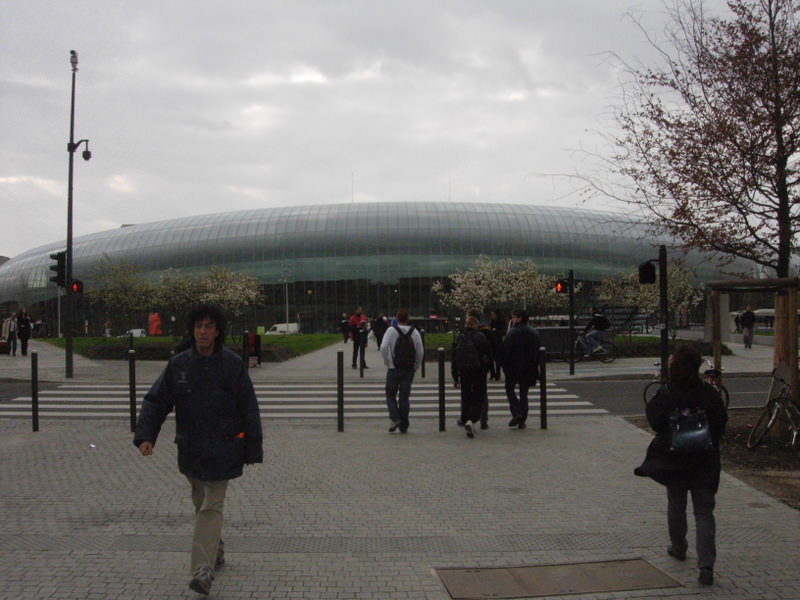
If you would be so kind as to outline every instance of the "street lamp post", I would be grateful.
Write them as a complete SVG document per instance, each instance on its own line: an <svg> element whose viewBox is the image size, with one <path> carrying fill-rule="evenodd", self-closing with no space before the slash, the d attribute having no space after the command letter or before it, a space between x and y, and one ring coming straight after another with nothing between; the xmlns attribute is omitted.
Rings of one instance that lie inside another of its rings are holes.
<svg viewBox="0 0 800 600"><path fill-rule="evenodd" d="M71 289L73 277L73 246L72 242L73 236L73 177L74 153L82 143L87 144L81 156L87 161L91 158L91 153L88 148L88 139L83 139L75 143L74 138L75 102L76 75L78 68L78 56L76 51L70 50L70 62L72 69L71 104L70 113L70 135L68 145L69 160L68 183L67 229L65 271L66 292L66 325L65 330L66 344L66 378L73 378L73 330L75 317L74 312L74 296Z"/></svg>

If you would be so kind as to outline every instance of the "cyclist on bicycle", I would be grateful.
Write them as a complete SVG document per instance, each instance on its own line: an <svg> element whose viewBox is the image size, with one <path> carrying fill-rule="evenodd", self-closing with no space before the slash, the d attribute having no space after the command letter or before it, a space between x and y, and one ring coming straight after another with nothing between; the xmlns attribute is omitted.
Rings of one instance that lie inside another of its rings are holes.
<svg viewBox="0 0 800 600"><path fill-rule="evenodd" d="M587 357L594 353L600 346L600 339L601 332L610 328L611 323L598 309L592 307L588 310L592 317L581 333L586 341L587 347Z"/></svg>

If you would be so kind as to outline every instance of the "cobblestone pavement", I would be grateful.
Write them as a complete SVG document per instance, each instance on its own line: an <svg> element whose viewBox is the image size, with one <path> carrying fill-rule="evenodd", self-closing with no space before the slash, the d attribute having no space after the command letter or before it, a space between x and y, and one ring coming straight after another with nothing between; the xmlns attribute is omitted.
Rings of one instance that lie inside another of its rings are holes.
<svg viewBox="0 0 800 600"><path fill-rule="evenodd" d="M800 599L800 514L724 473L717 500L718 558L715 586L706 589L697 583L692 539L689 560L680 564L666 555L666 501L663 487L631 474L643 456L650 436L616 416L551 417L548 429L507 430L500 422L471 441L454 427L439 433L437 419L414 419L412 391L412 423L408 435L388 434L386 420L348 420L344 433L337 433L335 419L309 421L265 419L265 464L251 467L229 487L224 532L227 562L212 586L213 599L450 599L435 568L537 565L643 558L681 583L679 588L570 596L595 600L631 598L720 598L739 600ZM192 514L187 482L177 473L172 420L168 420L152 458L141 457L132 444L127 421L47 420L35 434L25 420L0 420L0 540L6 549L0 558L0 599L177 599L196 597L187 587ZM278 369L254 370L254 378L314 376L314 364L330 362L330 351ZM78 378L96 378L103 366L81 362L75 366ZM164 366L155 364L140 371L143 382ZM105 378L122 377L109 367Z"/></svg>
<svg viewBox="0 0 800 600"><path fill-rule="evenodd" d="M433 570L442 567L476 567L556 564L642 557L680 582L683 588L583 596L587 598L676 598L713 597L732 599L799 598L800 590L796 569L800 561L800 514L727 475L723 476L717 511L719 557L714 588L700 588L692 560L680 564L666 555L665 494L660 485L631 475L649 439L647 434L615 417L552 418L548 430L491 428L470 441L459 431L438 432L433 419L412 421L411 430L407 435L387 434L383 420L353 421L339 434L333 422L272 422L265 418L266 463L249 468L229 489L224 536L228 558L211 591L214 598L299 598L320 599L417 598L444 600L450 597ZM151 598L192 598L187 575L192 521L188 485L177 472L170 419L152 458L139 457L124 422L94 421L47 422L39 433L31 433L21 421L1 420L0 425L0 497L3 510L0 538L6 550L0 559L0 599Z"/></svg>

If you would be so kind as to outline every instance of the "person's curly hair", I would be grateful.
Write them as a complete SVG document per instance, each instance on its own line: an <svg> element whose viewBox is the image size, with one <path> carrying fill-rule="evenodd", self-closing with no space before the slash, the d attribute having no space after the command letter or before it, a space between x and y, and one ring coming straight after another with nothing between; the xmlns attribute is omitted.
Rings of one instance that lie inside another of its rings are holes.
<svg viewBox="0 0 800 600"><path fill-rule="evenodd" d="M702 363L702 358L699 352L694 348L687 345L683 344L676 347L670 359L669 366L669 382L674 384L677 387L687 388L696 386L700 384L699 369Z"/></svg>

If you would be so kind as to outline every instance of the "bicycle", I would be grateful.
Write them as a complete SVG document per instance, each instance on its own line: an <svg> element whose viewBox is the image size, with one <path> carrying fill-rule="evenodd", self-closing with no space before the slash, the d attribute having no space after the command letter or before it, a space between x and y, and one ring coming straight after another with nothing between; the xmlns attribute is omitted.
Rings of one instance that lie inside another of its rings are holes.
<svg viewBox="0 0 800 600"><path fill-rule="evenodd" d="M721 383L721 370L717 370L709 360L705 358L705 363L709 368L704 371L705 381L717 389L727 410L729 406L730 396L728 389ZM661 377L660 370L661 362L658 361L653 363L656 368L656 374L654 380L647 384L643 391L643 399L646 408L649 401L653 398L660 387L664 382Z"/></svg>
<svg viewBox="0 0 800 600"><path fill-rule="evenodd" d="M617 357L617 349L614 343L610 341L600 341L590 356L588 344L584 335L579 334L574 344L574 356L576 361L589 360L599 360L604 363L612 363Z"/></svg>
<svg viewBox="0 0 800 600"><path fill-rule="evenodd" d="M790 394L791 388L789 384L773 370L773 385L778 384L781 388L778 394L773 397L770 392L770 398L750 432L747 442L747 447L751 450L757 447L764 439L767 434L777 421L785 422L791 435L791 440L788 445L794 446L800 431L800 407L793 400Z"/></svg>

